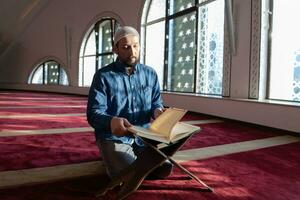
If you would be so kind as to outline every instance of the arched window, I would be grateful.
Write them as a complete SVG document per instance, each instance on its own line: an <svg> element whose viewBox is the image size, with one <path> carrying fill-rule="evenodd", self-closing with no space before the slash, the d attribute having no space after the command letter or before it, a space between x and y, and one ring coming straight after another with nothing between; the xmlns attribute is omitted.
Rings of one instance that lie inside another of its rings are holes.
<svg viewBox="0 0 300 200"><path fill-rule="evenodd" d="M119 25L115 19L111 18L103 18L91 27L91 28L88 32L82 43L80 51L79 66L79 86L90 86L94 73L100 68L112 62L115 58L115 57L112 51L113 43L113 35L115 31Z"/></svg>
<svg viewBox="0 0 300 200"><path fill-rule="evenodd" d="M196 93L227 96L228 94L223 91L224 87L230 87L223 82L229 83L229 73L223 73L224 70L230 70L230 67L224 68L224 55L230 54L224 51L224 35L225 9L224 0L205 0L201 1L195 0L148 0L145 4L143 12L142 23L142 48L143 62L155 68L164 91Z"/></svg>
<svg viewBox="0 0 300 200"><path fill-rule="evenodd" d="M263 15L262 20L262 35L267 35L262 38L262 44L268 44L266 45L267 50L261 54L261 59L266 60L268 72L267 73L268 86L266 95L268 99L296 102L300 102L300 30L298 25L300 16L300 1L290 0L281 1L269 0L262 0L262 11Z"/></svg>
<svg viewBox="0 0 300 200"><path fill-rule="evenodd" d="M55 61L51 60L43 63L34 68L34 69L30 75L28 82L30 84L38 84L57 85L68 85L68 79L67 75L65 71L61 66L60 64Z"/></svg>

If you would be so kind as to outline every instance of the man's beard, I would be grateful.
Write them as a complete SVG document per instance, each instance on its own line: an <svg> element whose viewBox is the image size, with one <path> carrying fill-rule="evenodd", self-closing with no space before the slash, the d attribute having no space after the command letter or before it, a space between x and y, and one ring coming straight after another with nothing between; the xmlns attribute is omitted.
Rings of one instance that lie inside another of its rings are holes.
<svg viewBox="0 0 300 200"><path fill-rule="evenodd" d="M127 58L125 62L126 63L128 67L134 67L139 61L140 60L136 57L134 56L130 56L132 57Z"/></svg>

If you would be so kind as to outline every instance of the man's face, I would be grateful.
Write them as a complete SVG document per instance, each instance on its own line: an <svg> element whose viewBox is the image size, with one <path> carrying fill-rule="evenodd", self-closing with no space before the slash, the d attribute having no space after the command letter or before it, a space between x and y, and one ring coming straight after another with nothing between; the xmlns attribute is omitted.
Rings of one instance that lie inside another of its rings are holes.
<svg viewBox="0 0 300 200"><path fill-rule="evenodd" d="M139 58L140 45L139 44L139 39L137 36L129 35L119 40L117 44L114 48L114 53L116 53L121 61L121 62L125 63L130 66L133 66L138 62Z"/></svg>

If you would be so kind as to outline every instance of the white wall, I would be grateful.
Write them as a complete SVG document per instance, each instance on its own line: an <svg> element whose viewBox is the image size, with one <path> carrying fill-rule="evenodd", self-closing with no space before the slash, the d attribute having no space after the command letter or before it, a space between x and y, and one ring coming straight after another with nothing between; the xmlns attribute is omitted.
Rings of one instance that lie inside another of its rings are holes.
<svg viewBox="0 0 300 200"><path fill-rule="evenodd" d="M78 57L80 45L87 30L99 19L104 16L108 16L115 17L121 24L132 25L139 29L140 23L140 18L144 1L140 0L128 0L124 1L116 0L51 0L47 5L27 27L19 36L19 39L6 55L0 59L0 89L17 89L86 94L88 93L88 88L83 88L77 87L78 83ZM203 113L238 120L259 124L291 131L300 132L300 125L298 125L298 119L300 115L300 104L290 105L283 105L272 103L247 100L248 96L249 81L250 33L250 15L251 1L239 0L234 0L234 6L235 16L238 20L236 24L237 42L237 54L232 57L230 98L216 98L199 96L176 94L164 93L163 98L166 106L176 106ZM45 60L46 57L54 58L63 65L69 77L70 86L50 86L26 85L27 79L34 66ZM71 62L68 64L65 33L66 28L71 37L70 51Z"/></svg>
<svg viewBox="0 0 300 200"><path fill-rule="evenodd" d="M215 98L207 97L191 96L179 94L168 94L166 92L163 96L165 101L168 106L176 106L190 110L211 115L237 120L253 123L295 132L300 133L299 116L300 110L300 106L295 106L278 104L274 102L271 103L266 101L264 102L259 102L255 100L249 100L229 98Z"/></svg>
<svg viewBox="0 0 300 200"><path fill-rule="evenodd" d="M108 16L115 17L122 24L136 26L139 30L140 20L140 13L144 2L140 0L125 0L127 1L114 0L51 0L36 18L27 26L25 30L20 33L17 41L14 46L0 61L0 82L5 83L26 83L28 77L34 66L44 61L49 57L54 58L62 64L68 74L71 86L77 86L78 78L78 56L81 42L88 29L97 21L102 17ZM68 66L66 40L66 28L70 34L72 41L70 46L71 58L71 62Z"/></svg>

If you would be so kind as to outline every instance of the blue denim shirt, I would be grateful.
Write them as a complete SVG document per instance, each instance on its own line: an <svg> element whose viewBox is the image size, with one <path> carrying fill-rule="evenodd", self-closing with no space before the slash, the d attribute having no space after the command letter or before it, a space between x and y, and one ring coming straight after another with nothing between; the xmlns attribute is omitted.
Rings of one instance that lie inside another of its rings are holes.
<svg viewBox="0 0 300 200"><path fill-rule="evenodd" d="M114 116L126 118L131 124L146 127L148 126L155 109L163 107L160 92L159 82L155 70L148 66L141 64L136 65L132 74L128 75L126 72L126 65L117 60L114 62L100 69L95 73L91 87L89 92L87 108L87 118L89 123L95 130L96 139L113 140L119 142L132 144L135 139L130 136L126 136L118 137L112 134L110 125L111 120Z"/></svg>

